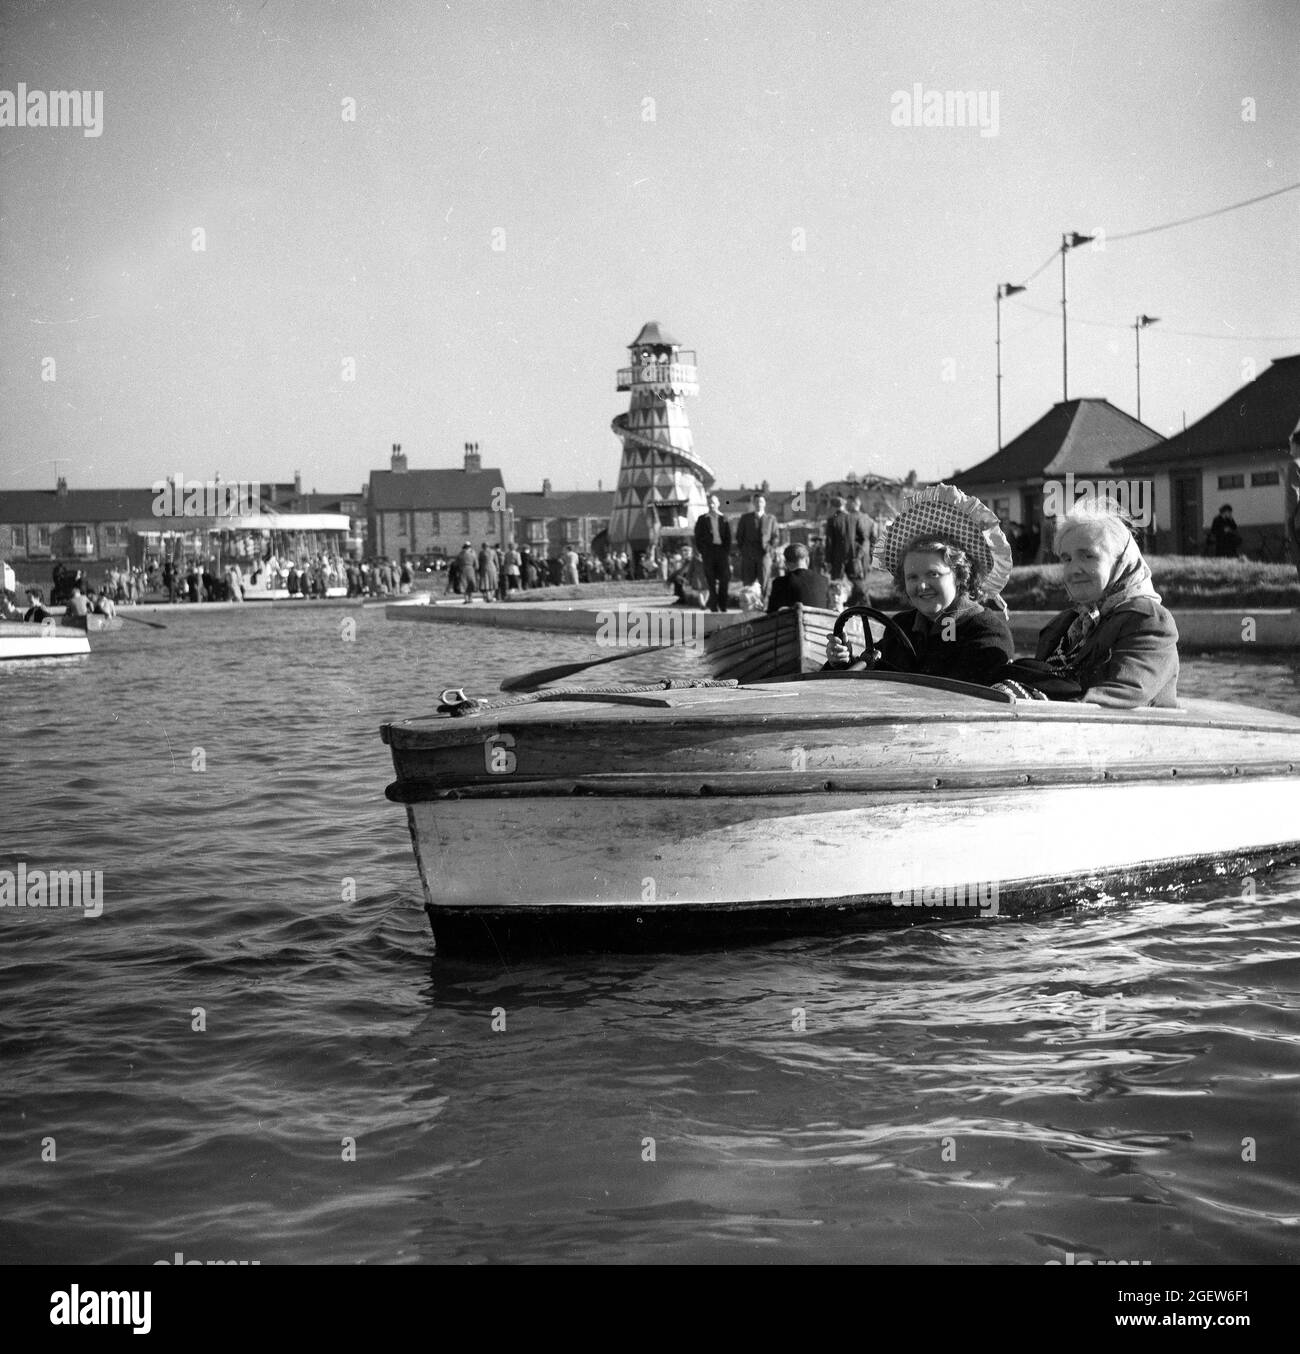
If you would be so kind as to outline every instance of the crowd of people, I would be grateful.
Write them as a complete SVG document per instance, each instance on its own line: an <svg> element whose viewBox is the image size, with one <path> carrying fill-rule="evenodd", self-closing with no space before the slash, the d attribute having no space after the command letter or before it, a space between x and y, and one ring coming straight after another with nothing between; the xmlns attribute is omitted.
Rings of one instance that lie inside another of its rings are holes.
<svg viewBox="0 0 1300 1354"><path fill-rule="evenodd" d="M485 601L506 599L510 592L544 587L640 579L667 575L650 572L656 568L654 552L633 557L625 550L603 555L578 551L572 544L566 545L557 556L548 558L511 542L501 545L484 541L476 551L471 541L465 541L459 552L447 561L444 594L463 594L467 603L481 595Z"/></svg>

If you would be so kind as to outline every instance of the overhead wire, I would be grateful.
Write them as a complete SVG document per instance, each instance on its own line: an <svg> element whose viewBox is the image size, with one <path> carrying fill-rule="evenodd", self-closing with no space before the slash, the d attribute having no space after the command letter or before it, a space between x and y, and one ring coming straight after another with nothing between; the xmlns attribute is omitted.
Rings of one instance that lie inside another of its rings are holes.
<svg viewBox="0 0 1300 1354"><path fill-rule="evenodd" d="M1286 335L1254 335L1214 334L1201 331L1185 331L1163 326L1157 331L1161 334L1237 342L1285 342L1300 341L1300 334ZM1106 327L1120 329L1133 329L1133 323L1128 323L1078 317L1071 313L1070 322L1097 327ZM1057 317L1060 311L1046 309L1014 298L1011 303L1021 309L1044 316Z"/></svg>
<svg viewBox="0 0 1300 1354"><path fill-rule="evenodd" d="M1132 231L1107 235L1107 243L1125 240L1160 232L1226 214L1299 189L1299 181L1267 193L1192 216ZM1195 331L1183 331L1165 327L1159 332L1169 335L1225 341L1248 342L1285 342L1300 341L1300 335L1224 335ZM1077 323L1091 326L1129 329L1134 325L1127 323L1073 317ZM1058 246L1019 286L1025 287L1043 272L1062 251ZM1013 303L1025 310L1044 315L1055 315L1056 311L1048 311L1016 299Z"/></svg>
<svg viewBox="0 0 1300 1354"><path fill-rule="evenodd" d="M1300 181L1292 184L1246 200L1207 212L1170 222L1133 231L1106 236L1108 242L1129 239L1170 229L1221 215L1300 189Z"/></svg>

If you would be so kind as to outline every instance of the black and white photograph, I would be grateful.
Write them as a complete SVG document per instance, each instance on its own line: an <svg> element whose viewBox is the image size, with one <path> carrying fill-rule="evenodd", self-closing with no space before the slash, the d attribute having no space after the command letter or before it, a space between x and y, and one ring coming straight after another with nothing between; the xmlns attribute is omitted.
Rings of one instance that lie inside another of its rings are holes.
<svg viewBox="0 0 1300 1354"><path fill-rule="evenodd" d="M13 0L0 19L0 1257L48 1339L75 1325L170 1337L240 1329L237 1302L283 1272L325 1302L332 1267L366 1267L379 1292L413 1296L420 1267L873 1267L918 1320L956 1320L970 1276L1014 1266L1077 1331L1264 1326L1265 1271L1300 1263L1300 447L1300 7L1291 0L592 0Z"/></svg>

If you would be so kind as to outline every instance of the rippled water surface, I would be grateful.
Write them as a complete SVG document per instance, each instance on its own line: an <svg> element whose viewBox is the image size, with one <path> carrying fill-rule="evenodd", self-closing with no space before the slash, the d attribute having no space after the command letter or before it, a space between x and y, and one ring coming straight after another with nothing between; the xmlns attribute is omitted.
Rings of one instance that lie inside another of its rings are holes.
<svg viewBox="0 0 1300 1354"><path fill-rule="evenodd" d="M0 673L1 867L103 870L104 913L0 911L0 1190L0 1261L146 1262L173 1257L291 1262L775 1260L1034 1264L1074 1256L1173 1263L1300 1260L1300 1164L1295 1144L1300 1086L1300 870L1199 884L1143 902L1082 908L1036 923L997 922L783 942L717 952L480 963L435 959L403 813L382 797L392 769L378 723L427 711L444 684L488 690L509 672L586 655L580 638L389 622L372 609L171 613L95 639L90 659ZM1181 689L1300 712L1300 663L1202 658L1185 663Z"/></svg>

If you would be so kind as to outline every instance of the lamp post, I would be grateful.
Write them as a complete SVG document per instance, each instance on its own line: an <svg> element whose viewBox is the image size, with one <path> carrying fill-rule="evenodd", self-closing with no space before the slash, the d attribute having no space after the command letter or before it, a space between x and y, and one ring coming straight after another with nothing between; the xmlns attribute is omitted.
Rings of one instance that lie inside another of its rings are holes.
<svg viewBox="0 0 1300 1354"><path fill-rule="evenodd" d="M996 370L997 422L997 447L1000 452L1002 448L1001 391L1002 376L1000 358L1000 309L1001 301L1005 298L1024 291L1024 286L1007 283L998 285L996 293L996 353L997 359Z"/></svg>
<svg viewBox="0 0 1300 1354"><path fill-rule="evenodd" d="M1144 314L1136 317L1134 325L1135 338L1136 397L1137 401L1137 420L1141 423L1141 394L1140 371L1140 333L1142 329L1158 322L1160 317L1151 317Z"/></svg>
<svg viewBox="0 0 1300 1354"><path fill-rule="evenodd" d="M1092 241L1095 237L1074 232L1062 233L1061 254L1062 288L1061 299L1063 332L1062 339L1063 363L1063 401L1068 401L1068 364L1067 331L1066 272L1065 260L1068 250Z"/></svg>

